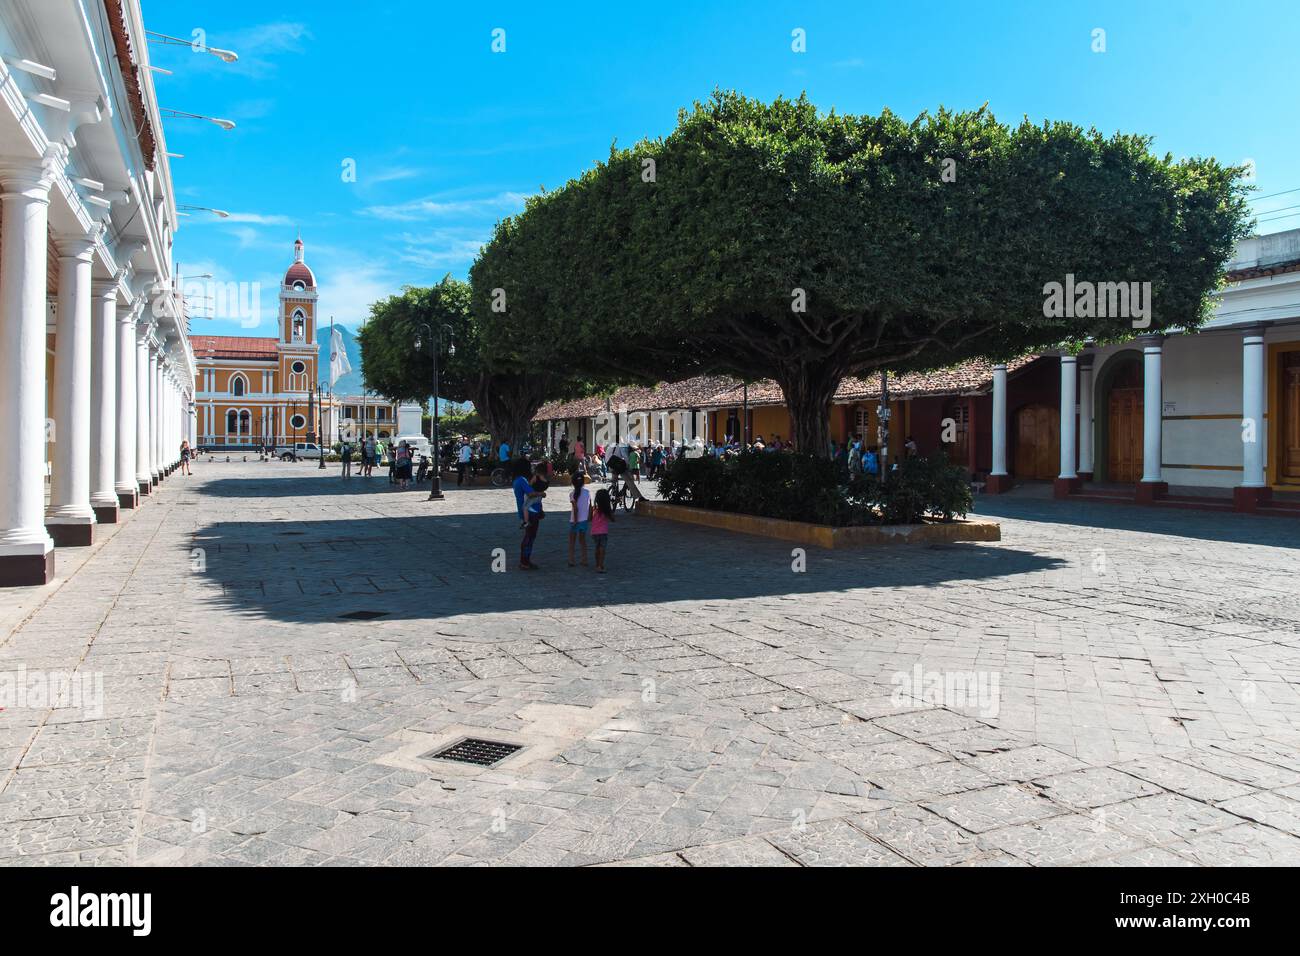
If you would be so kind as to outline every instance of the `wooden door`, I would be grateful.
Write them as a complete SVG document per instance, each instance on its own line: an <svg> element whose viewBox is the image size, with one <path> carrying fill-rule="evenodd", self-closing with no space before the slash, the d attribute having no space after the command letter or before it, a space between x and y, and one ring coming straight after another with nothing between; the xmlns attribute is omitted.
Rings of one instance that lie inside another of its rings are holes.
<svg viewBox="0 0 1300 956"><path fill-rule="evenodd" d="M1048 405L1035 404L1022 407L1016 414L1015 443L1013 474L1020 479L1053 479L1059 472L1060 451L1059 446L1059 412Z"/></svg>
<svg viewBox="0 0 1300 956"><path fill-rule="evenodd" d="M1114 482L1135 483L1141 481L1143 470L1143 414L1144 404L1143 389L1139 387L1113 387L1109 393L1108 426L1108 457L1107 480Z"/></svg>
<svg viewBox="0 0 1300 956"><path fill-rule="evenodd" d="M1279 453L1279 481L1289 483L1300 483L1300 350L1282 353L1281 400L1279 434L1281 439Z"/></svg>
<svg viewBox="0 0 1300 956"><path fill-rule="evenodd" d="M970 413L969 405L964 401L958 401L948 406L945 411L945 417L952 419L954 424L953 443L948 450L948 460L953 464L963 467L967 467L970 460L970 437L969 433Z"/></svg>

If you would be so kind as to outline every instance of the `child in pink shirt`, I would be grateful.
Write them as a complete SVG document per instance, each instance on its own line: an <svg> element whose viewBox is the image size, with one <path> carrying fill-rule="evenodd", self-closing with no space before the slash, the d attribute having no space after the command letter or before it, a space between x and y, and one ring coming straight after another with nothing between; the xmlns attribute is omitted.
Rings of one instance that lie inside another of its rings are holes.
<svg viewBox="0 0 1300 956"><path fill-rule="evenodd" d="M595 547L595 571L599 573L605 573L605 558L610 522L615 519L608 488L602 488L597 491L591 512L590 527L592 539Z"/></svg>

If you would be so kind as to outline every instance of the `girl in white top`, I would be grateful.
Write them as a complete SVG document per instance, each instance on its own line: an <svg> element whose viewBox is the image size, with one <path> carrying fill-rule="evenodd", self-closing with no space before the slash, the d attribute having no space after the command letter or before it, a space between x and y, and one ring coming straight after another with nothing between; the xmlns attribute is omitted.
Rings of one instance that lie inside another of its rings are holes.
<svg viewBox="0 0 1300 956"><path fill-rule="evenodd" d="M588 566L587 549L587 535L589 527L591 503L590 493L585 487L585 476L581 468L575 470L572 480L573 490L570 495L571 511L569 533L569 566L575 566L575 543L581 538L582 566Z"/></svg>

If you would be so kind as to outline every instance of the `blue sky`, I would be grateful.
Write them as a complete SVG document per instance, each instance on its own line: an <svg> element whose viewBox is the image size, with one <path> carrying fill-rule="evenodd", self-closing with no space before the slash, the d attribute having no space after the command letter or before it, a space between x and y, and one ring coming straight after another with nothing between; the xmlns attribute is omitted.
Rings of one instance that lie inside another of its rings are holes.
<svg viewBox="0 0 1300 956"><path fill-rule="evenodd" d="M232 66L186 47L152 46L153 63L175 72L154 77L161 106L235 120L229 133L197 120L166 120L178 201L229 210L229 220L198 211L183 221L174 252L184 274L214 273L220 282L261 283L261 325L235 318L195 319L195 333L274 335L275 296L299 229L321 287L320 314L356 328L373 300L410 284L435 283L446 271L462 278L497 219L514 211L540 186L555 187L606 154L612 138L624 144L672 129L678 109L722 86L763 98L807 92L821 108L874 113L886 106L909 118L925 109L990 107L1002 121L1051 118L1154 136L1158 150L1256 164L1258 196L1300 189L1300 131L1295 104L1300 3L1138 0L1122 2L930 2L565 4L561 13L536 3L348 2L277 3L264 0L142 0L148 29L189 39L202 29L210 46L234 49L242 58ZM1261 217L1300 212L1299 191L1256 201ZM1300 215L1260 224L1263 232L1300 227ZM805 30L807 52L793 53L791 32ZM505 53L490 50L495 28L505 29ZM1105 53L1091 51L1096 28L1105 30ZM343 181L346 160L355 160L356 182Z"/></svg>

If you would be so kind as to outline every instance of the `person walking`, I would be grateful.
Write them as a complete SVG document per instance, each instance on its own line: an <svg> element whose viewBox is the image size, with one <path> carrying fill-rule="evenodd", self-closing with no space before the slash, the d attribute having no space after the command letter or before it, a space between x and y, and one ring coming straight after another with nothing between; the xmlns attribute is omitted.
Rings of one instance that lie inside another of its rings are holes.
<svg viewBox="0 0 1300 956"><path fill-rule="evenodd" d="M470 444L467 440L463 439L459 449L457 463L457 487L463 486L466 481L466 474L471 462L473 452Z"/></svg>
<svg viewBox="0 0 1300 956"><path fill-rule="evenodd" d="M863 471L870 476L877 477L879 470L879 459L876 445L868 448L863 457Z"/></svg>
<svg viewBox="0 0 1300 956"><path fill-rule="evenodd" d="M600 488L596 494L592 511L590 529L595 552L594 559L596 573L605 573L605 561L610 522L614 521L614 513L608 488Z"/></svg>
<svg viewBox="0 0 1300 956"><path fill-rule="evenodd" d="M191 475L190 467L191 449L188 440L183 440L180 447L180 459L182 475Z"/></svg>
<svg viewBox="0 0 1300 956"><path fill-rule="evenodd" d="M569 566L574 567L575 547L576 541L581 540L582 565L587 567L587 536L590 518L591 500L590 492L585 486L585 476L582 470L578 468L572 478L573 491L569 494L571 509L569 531Z"/></svg>
<svg viewBox="0 0 1300 956"><path fill-rule="evenodd" d="M638 446L633 446L629 452L629 469L632 479L638 481L640 480L641 451Z"/></svg>
<svg viewBox="0 0 1300 956"><path fill-rule="evenodd" d="M340 446L341 474L344 479L351 477L352 473L352 461L351 463L352 448L348 441L344 440Z"/></svg>
<svg viewBox="0 0 1300 956"><path fill-rule="evenodd" d="M399 490L405 490L409 487L412 465L410 445L404 440L397 445L392 454L392 463L391 467Z"/></svg>

